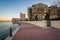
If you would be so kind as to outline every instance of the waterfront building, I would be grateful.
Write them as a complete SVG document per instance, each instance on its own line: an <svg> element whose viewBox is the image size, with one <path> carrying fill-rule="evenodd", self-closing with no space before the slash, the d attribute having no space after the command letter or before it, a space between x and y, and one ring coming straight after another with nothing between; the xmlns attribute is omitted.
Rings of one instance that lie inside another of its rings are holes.
<svg viewBox="0 0 60 40"><path fill-rule="evenodd" d="M49 7L50 13L50 19L53 19L57 17L57 7L55 6L51 6Z"/></svg>
<svg viewBox="0 0 60 40"><path fill-rule="evenodd" d="M60 17L60 8L56 6L51 6L49 7L50 13L50 19L54 19Z"/></svg>
<svg viewBox="0 0 60 40"><path fill-rule="evenodd" d="M21 18L12 18L12 23L19 23L20 19Z"/></svg>
<svg viewBox="0 0 60 40"><path fill-rule="evenodd" d="M57 15L59 19L60 17L60 8L59 6L57 11L58 15Z"/></svg>
<svg viewBox="0 0 60 40"><path fill-rule="evenodd" d="M30 6L28 9L28 15L27 13L28 17L28 20L32 20L32 8Z"/></svg>
<svg viewBox="0 0 60 40"><path fill-rule="evenodd" d="M20 13L20 21L25 21L26 19L26 14L22 13Z"/></svg>
<svg viewBox="0 0 60 40"><path fill-rule="evenodd" d="M44 15L47 11L48 13L48 6L47 5L42 3L40 3L32 5L32 7L29 7L28 10L28 19L31 20L40 20L44 19L45 15Z"/></svg>

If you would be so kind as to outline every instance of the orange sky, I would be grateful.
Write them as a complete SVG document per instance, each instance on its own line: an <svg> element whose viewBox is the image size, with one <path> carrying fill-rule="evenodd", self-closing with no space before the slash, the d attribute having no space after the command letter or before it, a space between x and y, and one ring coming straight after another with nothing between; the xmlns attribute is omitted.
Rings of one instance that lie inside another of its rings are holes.
<svg viewBox="0 0 60 40"><path fill-rule="evenodd" d="M8 21L6 20L10 21L12 19L10 18L1 18L0 16L0 21Z"/></svg>

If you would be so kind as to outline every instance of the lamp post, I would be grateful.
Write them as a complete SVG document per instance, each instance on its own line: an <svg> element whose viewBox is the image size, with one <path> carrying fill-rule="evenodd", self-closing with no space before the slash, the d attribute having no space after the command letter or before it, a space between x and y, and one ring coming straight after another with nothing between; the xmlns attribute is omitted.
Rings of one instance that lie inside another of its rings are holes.
<svg viewBox="0 0 60 40"><path fill-rule="evenodd" d="M51 27L50 16L50 11L49 9L49 14L47 14L48 18L47 19L47 27Z"/></svg>
<svg viewBox="0 0 60 40"><path fill-rule="evenodd" d="M47 20L46 23L47 23L47 27L50 27L51 26L50 21L50 10L47 11L49 11L48 14L45 10L44 12L45 12L44 16L45 14L45 20Z"/></svg>

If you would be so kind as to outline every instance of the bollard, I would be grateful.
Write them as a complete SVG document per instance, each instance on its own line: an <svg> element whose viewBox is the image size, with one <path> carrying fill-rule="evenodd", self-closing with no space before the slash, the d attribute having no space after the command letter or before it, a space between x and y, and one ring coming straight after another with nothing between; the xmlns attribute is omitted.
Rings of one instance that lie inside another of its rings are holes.
<svg viewBox="0 0 60 40"><path fill-rule="evenodd" d="M47 27L51 27L51 23L50 20L47 20Z"/></svg>
<svg viewBox="0 0 60 40"><path fill-rule="evenodd" d="M12 37L12 27L10 27L10 37Z"/></svg>

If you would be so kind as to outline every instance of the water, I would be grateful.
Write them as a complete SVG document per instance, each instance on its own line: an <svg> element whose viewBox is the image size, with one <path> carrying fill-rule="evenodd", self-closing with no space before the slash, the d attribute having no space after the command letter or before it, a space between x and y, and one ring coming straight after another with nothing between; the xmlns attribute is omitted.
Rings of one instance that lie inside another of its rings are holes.
<svg viewBox="0 0 60 40"><path fill-rule="evenodd" d="M4 39L5 37L9 36L10 31L10 27L12 27L12 31L13 31L18 27L20 26L17 24L12 24L12 22L0 22L0 40Z"/></svg>

